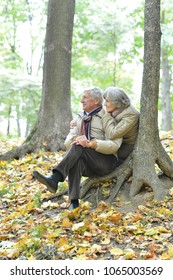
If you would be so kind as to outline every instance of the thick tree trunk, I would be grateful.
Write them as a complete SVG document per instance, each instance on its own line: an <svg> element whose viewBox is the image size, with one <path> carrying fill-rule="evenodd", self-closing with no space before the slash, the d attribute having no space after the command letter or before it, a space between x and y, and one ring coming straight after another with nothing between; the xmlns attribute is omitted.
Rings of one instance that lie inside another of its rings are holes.
<svg viewBox="0 0 173 280"><path fill-rule="evenodd" d="M44 56L43 79L42 99L41 102L38 120L37 124L22 146L13 151L10 151L3 155L0 155L0 160L7 160L11 158L18 158L26 154L37 150L41 148L52 151L64 149L64 145L63 144L66 136L69 130L69 123L72 118L70 100L70 87L71 65L72 36L75 7L75 0L49 0L48 7L48 16L46 34Z"/></svg>
<svg viewBox="0 0 173 280"><path fill-rule="evenodd" d="M160 43L161 39L160 22L160 0L145 0L145 22L144 45L144 65L141 100L141 112L139 128L139 133L136 147L134 152L133 169L133 178L130 192L132 196L136 195L140 190L143 184L147 184L153 189L155 198L159 200L163 199L165 195L164 187L156 174L155 166L156 162L158 165L165 174L171 178L173 177L173 164L162 147L159 137L158 124L158 107L159 85L160 63Z"/></svg>

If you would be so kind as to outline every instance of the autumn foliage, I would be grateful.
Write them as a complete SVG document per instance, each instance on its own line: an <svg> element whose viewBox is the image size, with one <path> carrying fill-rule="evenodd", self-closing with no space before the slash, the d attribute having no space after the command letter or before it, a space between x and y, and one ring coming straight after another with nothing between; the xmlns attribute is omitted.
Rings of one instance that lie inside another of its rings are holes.
<svg viewBox="0 0 173 280"><path fill-rule="evenodd" d="M43 259L76 259L74 260L123 259L129 260L142 259L173 259L173 188L169 190L169 195L161 202L156 202L153 198L152 191L146 201L142 205L138 205L135 211L127 212L125 206L132 202L126 201L122 201L121 197L117 197L111 205L101 201L94 209L89 202L81 202L81 207L69 212L68 207L69 203L67 195L58 200L48 200L50 194L44 186L35 181L31 173L35 169L45 174L51 173L52 167L63 157L63 152L53 153L42 151L44 152L35 153L28 155L21 159L17 160L0 162L0 173L1 177L0 188L0 259L24 259L28 260ZM165 134L163 144L172 157L173 138L171 134ZM13 146L17 143L1 141L2 153ZM67 187L67 182L63 182L60 187L61 190Z"/></svg>

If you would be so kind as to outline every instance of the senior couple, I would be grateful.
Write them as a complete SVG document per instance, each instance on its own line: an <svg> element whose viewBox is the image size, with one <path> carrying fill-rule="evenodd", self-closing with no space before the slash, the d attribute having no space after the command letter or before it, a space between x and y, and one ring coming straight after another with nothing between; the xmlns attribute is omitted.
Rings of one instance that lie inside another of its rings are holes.
<svg viewBox="0 0 173 280"><path fill-rule="evenodd" d="M83 111L77 115L76 120L71 122L71 128L64 143L67 149L67 152L61 162L53 168L52 176L48 177L41 174L37 171L33 172L35 178L41 183L47 186L48 190L53 193L57 192L59 182L63 182L68 175L69 196L70 202L69 211L79 207L80 189L81 176L90 177L95 177L107 175L111 172L121 163L127 158L132 151L136 140L138 131L139 113L131 104L128 96L122 89L114 87L108 87L103 94L99 87L92 87L84 90L81 101L83 107ZM105 100L106 113L102 106L103 97Z"/></svg>

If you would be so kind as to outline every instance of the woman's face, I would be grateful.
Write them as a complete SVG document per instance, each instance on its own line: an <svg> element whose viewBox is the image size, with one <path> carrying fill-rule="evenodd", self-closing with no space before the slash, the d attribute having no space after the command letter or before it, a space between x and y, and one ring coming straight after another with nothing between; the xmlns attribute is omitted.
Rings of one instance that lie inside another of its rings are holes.
<svg viewBox="0 0 173 280"><path fill-rule="evenodd" d="M116 106L116 104L111 102L107 97L105 100L105 106L108 113L111 113L116 110L114 109L117 109Z"/></svg>

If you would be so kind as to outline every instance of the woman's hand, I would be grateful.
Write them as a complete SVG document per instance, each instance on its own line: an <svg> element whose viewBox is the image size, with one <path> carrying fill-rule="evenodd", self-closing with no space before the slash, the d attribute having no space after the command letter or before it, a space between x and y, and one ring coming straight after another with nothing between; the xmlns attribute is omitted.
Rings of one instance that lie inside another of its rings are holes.
<svg viewBox="0 0 173 280"><path fill-rule="evenodd" d="M72 120L70 123L70 129L72 129L76 127L77 125L77 124L76 120Z"/></svg>

